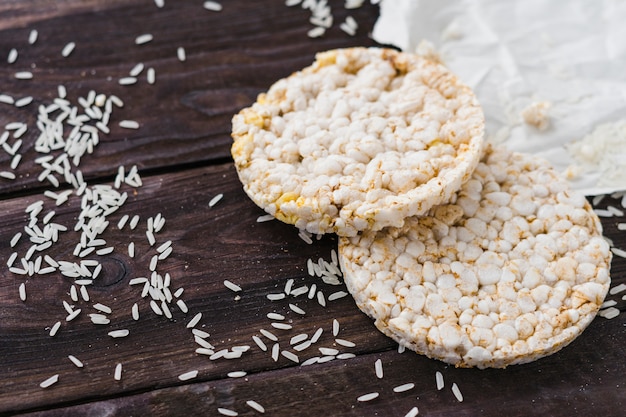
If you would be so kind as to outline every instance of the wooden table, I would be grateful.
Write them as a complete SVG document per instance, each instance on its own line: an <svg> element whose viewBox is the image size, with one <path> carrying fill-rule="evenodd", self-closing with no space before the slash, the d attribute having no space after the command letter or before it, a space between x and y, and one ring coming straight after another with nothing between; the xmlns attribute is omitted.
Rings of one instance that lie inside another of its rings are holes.
<svg viewBox="0 0 626 417"><path fill-rule="evenodd" d="M19 121L28 125L17 153L23 156L15 170L9 168L13 156L0 151L1 171L15 172L16 179L0 178L0 414L44 416L218 415L218 408L234 410L241 416L262 415L245 403L253 399L272 416L403 416L416 406L421 416L623 415L626 403L625 313L621 294L611 295L623 313L611 320L597 318L581 337L559 353L533 363L502 370L457 369L410 352L398 353L396 344L376 331L371 321L358 310L349 296L330 301L329 296L346 287L329 285L307 273L307 260L330 259L337 240L329 236L309 245L299 238L294 228L274 221L258 223L262 212L244 195L229 155L231 116L277 79L311 63L315 52L332 48L375 44L368 36L379 10L368 3L358 10L345 10L341 1L330 1L336 23L319 39L307 38L309 11L285 6L283 1L223 0L222 12L205 10L201 1L167 1L162 9L149 0L95 0L73 1L20 0L0 2L0 93L17 99L33 96L33 103L20 107L0 102L0 126ZM107 217L111 224L99 237L114 248L112 254L73 256L80 234L71 230L78 220L81 200L75 193L59 207L44 192L72 189L61 181L59 189L37 178L44 168L34 160L45 155L35 150L37 107L52 104L62 83L73 106L91 91L121 97L125 106L112 110L108 134L100 132L100 144L81 158L79 168L90 188L98 184L114 185L119 166L127 172L136 164L143 186L122 185L118 191L129 193L125 204ZM74 280L59 273L22 275L9 272L7 263L13 251L24 257L31 245L23 228L30 223L25 208L40 199L46 202L38 221L54 209L53 222L70 227L51 248L35 253L73 262L97 258L104 267L88 289L89 302L70 290ZM171 240L172 254L158 261L157 273L171 276L171 294L181 287L187 314L172 299L171 320L152 311L149 296L142 298L142 285L128 285L132 278L151 276L150 264L158 246ZM320 354L318 347L333 348L356 356L303 367L282 355L272 359L273 341L260 334L262 328L278 336L280 349L299 354L300 362ZM201 353L188 324L200 312L203 316L195 327L210 334L205 340L218 350L250 346L238 359L212 359ZM295 288L315 285L326 297L326 307L305 294L272 301L266 296L283 292L288 282ZM324 331L315 345L299 353L289 345L291 337L304 332L311 337L320 327ZM626 248L626 234L617 230L618 217L603 219L606 234L619 247ZM150 248L146 234L148 218L159 215L167 221ZM613 285L626 282L626 261L615 257L612 269ZM349 36L338 28L349 14L360 24L356 36ZM281 313L292 329L275 329L267 313ZM134 85L119 84L140 62L145 66ZM123 215L141 216L137 227L116 227ZM93 325L89 313L106 315L110 324ZM63 301L82 312L70 322ZM357 396L379 391L378 399L359 403ZM58 373L58 382L45 389L39 386L44 380ZM120 128L121 120L137 120L139 129ZM409 382L415 387L397 394L392 388ZM15 79L15 72L31 71L33 79ZM384 378L376 377L375 361L382 360ZM465 399L460 403L451 391L455 382ZM108 332L129 329L127 337L113 338ZM437 390L435 372L443 374L445 387ZM70 41L76 48L65 58L61 52ZM237 293L223 285L226 279L241 287ZM149 43L134 43L143 34L154 35ZM183 381L179 376L195 369L197 377ZM251 339L255 335L267 344L265 352ZM9 244L17 232L25 234L13 248ZM80 369L67 358L71 354L84 363ZM186 61L177 59L178 47L185 47ZM14 47L18 58L10 65L6 60ZM147 82L149 67L155 69L155 83ZM38 31L36 43L28 44L32 28ZM131 311L136 302L141 317L134 321ZM97 311L96 302L108 306L112 313ZM353 347L337 344L336 337L355 343ZM211 208L209 202L220 193L224 197ZM114 378L117 364L122 366L121 380ZM49 333L56 322L62 323L54 337ZM338 336L333 335L333 319L340 324ZM288 305L295 304L307 314L295 313ZM20 284L24 283L26 301L20 299ZM246 371L244 377L228 377L235 371ZM131 258L127 246L134 241L135 253ZM6 144L14 147L17 139L10 135ZM600 206L619 203L606 198Z"/></svg>

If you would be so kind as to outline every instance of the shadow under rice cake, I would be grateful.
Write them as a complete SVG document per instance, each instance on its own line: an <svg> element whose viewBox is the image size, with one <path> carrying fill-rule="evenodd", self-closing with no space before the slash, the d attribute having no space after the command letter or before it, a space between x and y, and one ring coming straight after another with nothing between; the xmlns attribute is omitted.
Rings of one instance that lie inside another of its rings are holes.
<svg viewBox="0 0 626 417"><path fill-rule="evenodd" d="M256 102L232 118L232 156L245 191L256 204L278 219L314 234L336 233L340 236L354 236L362 230L379 230L388 226L401 226L408 216L425 214L431 207L446 202L471 175L481 155L483 143L484 117L474 93L443 66L426 58L389 49L356 47L319 53L312 65L276 82L267 92L259 95Z"/></svg>
<svg viewBox="0 0 626 417"><path fill-rule="evenodd" d="M576 338L594 318L604 300L610 284L609 271L611 256L609 246L601 235L601 223L584 196L571 192L566 182L545 162L535 157L498 148L489 148L471 177L447 204L432 208L427 216L409 218L402 227L363 232L360 236L339 239L339 256L347 286L360 309L374 319L377 328L401 344L417 352L460 367L497 368L529 362L556 352Z"/></svg>

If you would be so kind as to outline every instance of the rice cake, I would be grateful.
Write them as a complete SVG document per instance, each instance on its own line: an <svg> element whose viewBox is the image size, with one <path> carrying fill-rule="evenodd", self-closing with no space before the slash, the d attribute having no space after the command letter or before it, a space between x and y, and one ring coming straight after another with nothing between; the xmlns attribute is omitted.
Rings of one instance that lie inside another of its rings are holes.
<svg viewBox="0 0 626 417"><path fill-rule="evenodd" d="M471 178L455 195L449 203L431 209L427 216L407 219L404 226L375 232L366 231L360 236L340 239L339 254L346 284L360 309L374 319L377 328L401 344L417 352L460 367L499 368L531 361L556 352L576 338L594 318L602 303L610 285L609 270L611 255L608 244L601 235L601 223L584 196L571 193L566 182L544 161L529 155L489 148Z"/></svg>
<svg viewBox="0 0 626 417"><path fill-rule="evenodd" d="M256 102L232 118L232 156L245 191L256 204L278 219L314 234L334 232L341 236L353 236L363 230L379 230L387 226L401 226L408 216L425 214L431 207L446 202L470 176L479 161L483 146L484 117L474 93L443 66L420 56L383 48L366 48L359 47L320 52L312 65L276 82L267 92L259 95Z"/></svg>

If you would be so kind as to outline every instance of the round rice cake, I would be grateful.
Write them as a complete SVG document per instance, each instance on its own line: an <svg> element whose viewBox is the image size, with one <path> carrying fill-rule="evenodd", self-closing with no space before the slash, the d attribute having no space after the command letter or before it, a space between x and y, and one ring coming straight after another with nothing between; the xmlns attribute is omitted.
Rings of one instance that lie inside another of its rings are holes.
<svg viewBox="0 0 626 417"><path fill-rule="evenodd" d="M443 66L422 57L389 49L356 47L319 53L311 66L278 81L251 106L234 116L232 122L232 156L245 191L256 204L278 219L314 234L334 232L341 236L353 236L363 230L379 230L387 226L402 226L405 217L424 214L433 206L446 202L470 176L479 161L483 148L484 117L474 93Z"/></svg>
<svg viewBox="0 0 626 417"><path fill-rule="evenodd" d="M601 235L601 223L584 196L571 193L566 182L544 161L531 156L502 149L488 149L472 177L455 195L449 203L433 208L427 216L408 218L403 227L364 233L358 237L340 239L339 254L346 284L360 309L374 319L377 328L401 344L417 352L460 367L499 368L531 361L556 352L576 338L594 318L602 303L610 285L609 268L611 257L609 246Z"/></svg>

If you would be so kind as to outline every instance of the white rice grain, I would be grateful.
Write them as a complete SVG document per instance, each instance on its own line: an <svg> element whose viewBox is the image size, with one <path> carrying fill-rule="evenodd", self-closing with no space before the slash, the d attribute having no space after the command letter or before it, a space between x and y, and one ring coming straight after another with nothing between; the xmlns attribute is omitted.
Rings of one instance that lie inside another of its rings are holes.
<svg viewBox="0 0 626 417"><path fill-rule="evenodd" d="M271 301L275 301L284 299L287 296L283 293L269 293L271 294L267 294L266 298Z"/></svg>
<svg viewBox="0 0 626 417"><path fill-rule="evenodd" d="M358 397L357 400L357 401L361 402L365 402L373 400L379 397L379 393L377 392L373 392L371 393L365 394Z"/></svg>
<svg viewBox="0 0 626 417"><path fill-rule="evenodd" d="M217 12L222 11L222 9L223 9L221 4L215 1L205 1L203 4L204 9Z"/></svg>
<svg viewBox="0 0 626 417"><path fill-rule="evenodd" d="M43 388L47 388L54 384L58 382L59 376L59 374L56 374L52 376L40 383L40 387Z"/></svg>
<svg viewBox="0 0 626 417"><path fill-rule="evenodd" d="M129 330L125 329L119 329L121 330L116 330L108 332L108 335L113 338L121 338L126 337L130 334Z"/></svg>
<svg viewBox="0 0 626 417"><path fill-rule="evenodd" d="M6 94L0 94L0 103L9 104L9 105L13 105L15 102L14 98ZM7 136L8 138L8 135Z"/></svg>
<svg viewBox="0 0 626 417"><path fill-rule="evenodd" d="M613 295L617 294L626 290L626 284L622 283L613 287L609 290L609 294Z"/></svg>
<svg viewBox="0 0 626 417"><path fill-rule="evenodd" d="M259 216L256 220L257 223L267 222L275 219L273 215L267 214L268 215L263 215Z"/></svg>
<svg viewBox="0 0 626 417"><path fill-rule="evenodd" d="M314 343L316 343L319 339L321 336L323 332L323 328L318 328L314 334L311 338L311 342Z"/></svg>
<svg viewBox="0 0 626 417"><path fill-rule="evenodd" d="M239 285L235 284L228 280L224 280L223 282L224 286L234 292L238 292L242 291L242 289Z"/></svg>
<svg viewBox="0 0 626 417"><path fill-rule="evenodd" d="M408 391L414 388L416 384L412 383L406 383L401 385L400 385L393 388L393 390L395 393L399 393Z"/></svg>
<svg viewBox="0 0 626 417"><path fill-rule="evenodd" d="M68 355L68 358L76 367L81 368L85 365L79 359L72 355Z"/></svg>
<svg viewBox="0 0 626 417"><path fill-rule="evenodd" d="M110 321L104 314L101 314L93 313L88 316L93 324L100 324L104 325L109 324L111 323L111 319Z"/></svg>
<svg viewBox="0 0 626 417"><path fill-rule="evenodd" d="M12 248L16 246L16 245L19 241L22 235L22 233L21 232L17 232L12 238L10 242L11 249Z"/></svg>
<svg viewBox="0 0 626 417"><path fill-rule="evenodd" d="M153 67L149 67L146 74L146 79L148 83L152 85L155 84L156 80L156 73L154 68Z"/></svg>
<svg viewBox="0 0 626 417"><path fill-rule="evenodd" d="M49 334L51 337L55 336L59 329L61 325L61 321L57 321L51 328Z"/></svg>
<svg viewBox="0 0 626 417"><path fill-rule="evenodd" d="M66 44L62 50L61 55L64 57L68 57L74 50L76 46L75 42L70 42Z"/></svg>
<svg viewBox="0 0 626 417"><path fill-rule="evenodd" d="M343 291L338 291L333 293L328 296L328 301L333 301L347 296L348 294L347 292Z"/></svg>
<svg viewBox="0 0 626 417"><path fill-rule="evenodd" d="M612 319L618 317L620 313L620 309L613 307L609 307L598 312L598 315L606 319Z"/></svg>
<svg viewBox="0 0 626 417"><path fill-rule="evenodd" d="M272 347L271 356L274 361L277 362L279 358L280 348L279 344L277 343L275 343Z"/></svg>
<svg viewBox="0 0 626 417"><path fill-rule="evenodd" d="M134 215L130 222L130 226L131 230L134 230L136 227L140 219L140 216L138 215Z"/></svg>
<svg viewBox="0 0 626 417"><path fill-rule="evenodd" d="M298 363L299 363L299 359L297 355L291 352L286 350L282 350L281 353L284 357L293 362Z"/></svg>
<svg viewBox="0 0 626 417"><path fill-rule="evenodd" d="M221 193L212 198L209 203L209 207L211 207L215 206L218 202L222 200L223 196L223 194Z"/></svg>
<svg viewBox="0 0 626 417"><path fill-rule="evenodd" d="M285 320L285 316L274 312L271 312L267 314L266 317L271 320Z"/></svg>
<svg viewBox="0 0 626 417"><path fill-rule="evenodd" d="M117 363L114 372L114 378L116 381L120 381L122 377L122 365L121 363Z"/></svg>
<svg viewBox="0 0 626 417"><path fill-rule="evenodd" d="M182 312L186 314L188 312L188 308L186 304L182 299L178 299L176 302L176 303L178 307L181 311Z"/></svg>
<svg viewBox="0 0 626 417"><path fill-rule="evenodd" d="M33 97L31 96L28 96L24 97L15 101L14 106L19 108L24 107L32 103L33 99Z"/></svg>
<svg viewBox="0 0 626 417"><path fill-rule="evenodd" d="M232 371L234 372L230 372L226 375L230 378L238 378L245 377L247 374L247 372L243 371Z"/></svg>
<svg viewBox="0 0 626 417"><path fill-rule="evenodd" d="M18 51L14 48L12 48L9 52L7 59L8 64L12 64L16 62L18 57Z"/></svg>
<svg viewBox="0 0 626 417"><path fill-rule="evenodd" d="M184 373L178 376L178 379L182 381L185 381L196 378L198 375L198 370L193 370Z"/></svg>
<svg viewBox="0 0 626 417"><path fill-rule="evenodd" d="M33 73L29 71L19 71L21 72L16 72L14 75L15 78L19 80L29 80L33 78Z"/></svg>
<svg viewBox="0 0 626 417"><path fill-rule="evenodd" d="M342 353L338 355L337 354L336 359L346 360L347 359L351 359L356 357L356 355L352 353Z"/></svg>
<svg viewBox="0 0 626 417"><path fill-rule="evenodd" d="M324 27L320 26L317 26L311 29L307 32L307 36L311 38L317 38L323 36L326 30Z"/></svg>
<svg viewBox="0 0 626 417"><path fill-rule="evenodd" d="M21 283L19 286L19 296L21 301L26 301L27 296L26 293L25 283Z"/></svg>
<svg viewBox="0 0 626 417"><path fill-rule="evenodd" d="M29 34L28 41L29 44L32 45L37 42L38 36L38 31L34 29L32 29Z"/></svg>
<svg viewBox="0 0 626 417"><path fill-rule="evenodd" d="M119 126L122 128L129 129L137 129L140 127L138 122L133 120L123 120L119 122Z"/></svg>
<svg viewBox="0 0 626 417"><path fill-rule="evenodd" d="M435 375L436 377L436 382L437 390L439 390L443 389L445 385L444 383L444 379L442 373L439 371L437 371Z"/></svg>
<svg viewBox="0 0 626 417"><path fill-rule="evenodd" d="M333 319L332 329L332 333L335 338L339 333L340 329L340 324L337 319Z"/></svg>
<svg viewBox="0 0 626 417"><path fill-rule="evenodd" d="M137 78L135 77L129 76L127 77L123 77L118 80L119 84L124 86L133 85L137 83ZM109 133L108 129L101 129L104 133Z"/></svg>
<svg viewBox="0 0 626 417"><path fill-rule="evenodd" d="M143 34L136 37L135 42L136 45L142 45L151 42L153 39L153 35L151 34Z"/></svg>
<svg viewBox="0 0 626 417"><path fill-rule="evenodd" d="M112 313L112 309L109 307L105 305L100 303L97 303L93 305L93 308L99 311L103 312L107 314L111 314Z"/></svg>
<svg viewBox="0 0 626 417"><path fill-rule="evenodd" d="M383 377L383 368L382 361L381 359L377 359L375 362L375 370L377 378L382 379Z"/></svg>
<svg viewBox="0 0 626 417"><path fill-rule="evenodd" d="M294 345L304 341L307 339L308 339L308 335L304 333L302 333L292 337L290 340L290 345Z"/></svg>
<svg viewBox="0 0 626 417"><path fill-rule="evenodd" d="M84 301L89 302L90 300L89 293L88 295L87 287L84 285L80 285L80 290L81 296ZM40 273L41 275L41 270Z"/></svg>
<svg viewBox="0 0 626 417"><path fill-rule="evenodd" d="M355 343L348 340L337 338L336 337L335 342L336 344L341 346L348 347L355 347L356 345Z"/></svg>
<svg viewBox="0 0 626 417"><path fill-rule="evenodd" d="M66 320L67 322L71 321L77 317L81 312L81 309L76 309L71 313L66 316Z"/></svg>
<svg viewBox="0 0 626 417"><path fill-rule="evenodd" d="M247 400L246 402L246 406L247 405L256 411L263 414L264 412L265 414L265 409L262 405L257 402L253 400Z"/></svg>
<svg viewBox="0 0 626 417"><path fill-rule="evenodd" d="M418 409L415 405L405 416L406 417L416 417L419 413Z"/></svg>
<svg viewBox="0 0 626 417"><path fill-rule="evenodd" d="M340 352L336 349L332 348L320 347L318 349L322 355L329 356L335 356Z"/></svg>
<svg viewBox="0 0 626 417"><path fill-rule="evenodd" d="M218 407L217 409L218 413L225 416L234 417L238 416L238 413L235 411L230 409Z"/></svg>
<svg viewBox="0 0 626 417"><path fill-rule="evenodd" d="M288 330L292 329L293 326L285 323L282 323L272 322L271 325L273 327L280 330Z"/></svg>
<svg viewBox="0 0 626 417"><path fill-rule="evenodd" d="M182 62L186 61L186 52L184 48L182 47L178 47L177 50L177 56L178 60Z"/></svg>
<svg viewBox="0 0 626 417"><path fill-rule="evenodd" d="M463 402L463 396L461 392L456 383L453 383L451 387L451 389L454 395L458 402Z"/></svg>
<svg viewBox="0 0 626 417"><path fill-rule="evenodd" d="M622 258L626 258L626 250L623 250L619 248L613 247L612 246L611 251L612 253L617 256Z"/></svg>
<svg viewBox="0 0 626 417"><path fill-rule="evenodd" d="M305 311L296 305L294 304L289 304L289 308L296 313L301 315L305 315L306 313Z"/></svg>
<svg viewBox="0 0 626 417"><path fill-rule="evenodd" d="M252 338L256 345L263 351L267 351L267 347L266 345L258 336L254 335L253 334Z"/></svg>
<svg viewBox="0 0 626 417"><path fill-rule="evenodd" d="M190 321L186 326L186 328L193 328L198 324L202 317L202 313L197 313Z"/></svg>

